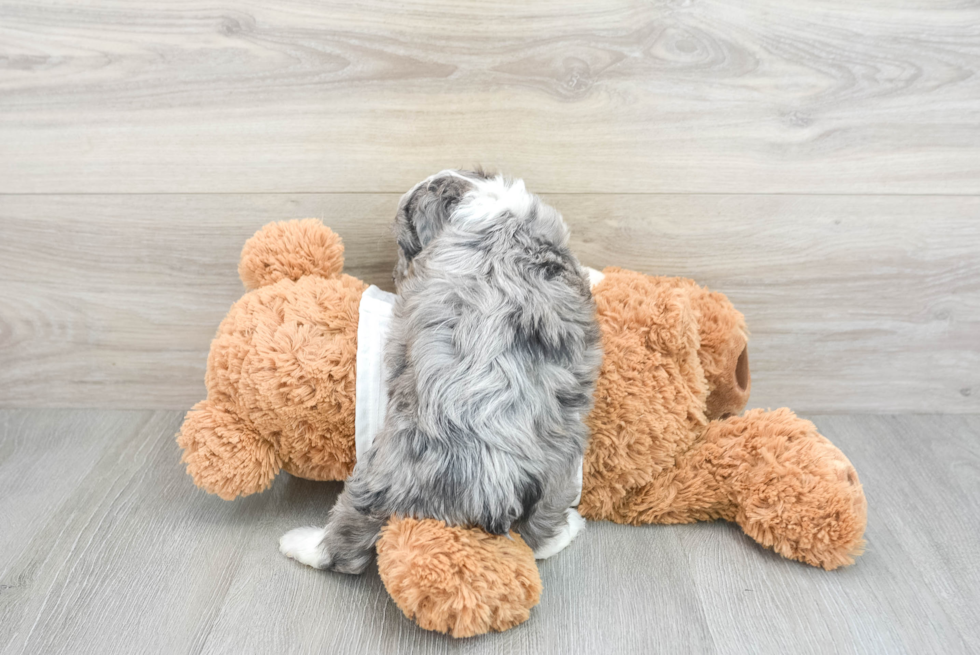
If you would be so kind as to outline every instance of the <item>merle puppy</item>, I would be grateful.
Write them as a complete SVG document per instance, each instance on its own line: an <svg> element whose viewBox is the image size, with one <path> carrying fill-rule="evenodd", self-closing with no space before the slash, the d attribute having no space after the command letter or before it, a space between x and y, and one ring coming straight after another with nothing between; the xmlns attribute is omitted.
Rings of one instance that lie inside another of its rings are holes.
<svg viewBox="0 0 980 655"><path fill-rule="evenodd" d="M588 433L583 421L589 410L602 353L587 274L568 248L568 231L559 212L525 190L523 181L471 172L444 171L421 182L401 199L394 225L400 258L394 274L399 292L386 348L389 396L384 423L330 513L326 528L299 528L282 536L279 549L286 555L313 567L355 574L364 571L384 523L393 515L440 519L450 525L477 526L498 536L515 529L541 559L554 555L570 543L585 523L574 508Z"/></svg>

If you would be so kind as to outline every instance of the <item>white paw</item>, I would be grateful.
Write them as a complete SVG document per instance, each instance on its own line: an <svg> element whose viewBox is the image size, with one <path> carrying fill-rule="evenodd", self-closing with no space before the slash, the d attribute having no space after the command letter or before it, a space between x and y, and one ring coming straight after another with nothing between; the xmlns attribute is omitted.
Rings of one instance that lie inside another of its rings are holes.
<svg viewBox="0 0 980 655"><path fill-rule="evenodd" d="M325 536L325 529L309 526L294 529L284 534L279 541L279 549L282 554L303 564L320 569L326 557L320 545Z"/></svg>
<svg viewBox="0 0 980 655"><path fill-rule="evenodd" d="M569 509L566 513L567 523L556 536L546 542L534 553L535 559L546 559L555 555L561 551L571 543L585 527L585 519L574 509Z"/></svg>

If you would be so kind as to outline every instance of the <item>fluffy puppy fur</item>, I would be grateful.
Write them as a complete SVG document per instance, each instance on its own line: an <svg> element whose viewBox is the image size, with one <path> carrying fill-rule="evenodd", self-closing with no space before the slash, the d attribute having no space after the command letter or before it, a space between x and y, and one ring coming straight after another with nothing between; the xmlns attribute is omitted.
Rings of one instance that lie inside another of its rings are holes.
<svg viewBox="0 0 980 655"><path fill-rule="evenodd" d="M523 182L471 172L445 171L423 181L403 197L394 223L400 258L394 274L399 292L386 351L389 397L385 421L371 448L357 465L323 528L300 528L284 535L279 544L283 553L313 567L360 574L368 564L383 523L393 515L439 519L453 526L478 526L493 534L519 533L540 559L557 553L571 541L584 523L572 506L588 432L583 420L589 413L601 356L600 335L586 273L569 249L567 229L559 213L525 190Z"/></svg>

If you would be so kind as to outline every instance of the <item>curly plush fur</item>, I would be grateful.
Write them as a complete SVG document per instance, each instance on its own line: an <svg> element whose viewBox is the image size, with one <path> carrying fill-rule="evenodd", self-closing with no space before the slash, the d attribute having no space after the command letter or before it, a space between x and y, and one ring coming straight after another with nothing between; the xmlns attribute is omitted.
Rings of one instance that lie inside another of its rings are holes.
<svg viewBox="0 0 980 655"><path fill-rule="evenodd" d="M596 391L596 404L588 420L592 435L584 466L584 487L579 511L587 518L633 524L690 522L719 519L736 521L748 535L785 556L829 569L850 563L862 551L866 512L865 498L852 464L812 426L785 409L770 412L754 410L736 418L748 399L748 376L745 365L746 332L742 315L720 294L712 294L689 280L651 277L619 269L606 269L604 279L594 291L606 358Z"/></svg>
<svg viewBox="0 0 980 655"><path fill-rule="evenodd" d="M862 549L867 507L861 484L850 461L809 423L788 410L740 412L746 402L749 386L744 319L721 294L709 292L687 279L650 277L617 269L605 269L606 278L593 290L605 354L588 423L593 433L586 455L581 512L590 518L637 524L647 522L686 522L719 518L737 522L751 538L787 557L826 569L851 564ZM200 487L228 499L262 490L282 466L301 478L343 480L354 464L353 407L357 310L364 283L342 274L340 238L314 220L268 225L247 244L248 271L291 271L279 280L250 292L232 308L212 346L207 375L208 398L189 413L178 437L189 472ZM461 636L508 628L525 619L539 595L532 552L516 539L447 527L431 520L420 529L412 518L390 521L378 545L380 575L401 609L427 627ZM310 239L330 245L313 258L292 249Z"/></svg>
<svg viewBox="0 0 980 655"><path fill-rule="evenodd" d="M508 537L496 537L483 531L451 527L434 520L401 519L388 523L377 546L379 569L383 570L386 587L404 614L425 629L448 633L455 637L468 637L494 630L502 631L528 620L531 608L539 602L542 586L532 551L515 532Z"/></svg>
<svg viewBox="0 0 980 655"><path fill-rule="evenodd" d="M253 289L232 306L211 345L205 381L209 397L192 407L178 436L184 463L198 486L227 500L265 490L281 469L301 477L320 480L345 480L355 465L354 429L356 342L359 300L367 285L343 273L343 247L339 237L315 219L269 224L248 240L243 249L239 273L246 286Z"/></svg>

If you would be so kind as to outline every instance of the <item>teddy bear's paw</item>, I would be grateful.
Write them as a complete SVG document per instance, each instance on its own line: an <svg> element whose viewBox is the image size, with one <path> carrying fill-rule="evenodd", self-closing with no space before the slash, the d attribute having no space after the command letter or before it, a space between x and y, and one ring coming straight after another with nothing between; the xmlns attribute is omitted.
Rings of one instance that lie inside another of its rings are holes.
<svg viewBox="0 0 980 655"><path fill-rule="evenodd" d="M547 559L559 553L572 542L585 527L585 519L578 513L576 509L569 509L566 513L567 522L556 536L550 539L540 546L534 553L534 558L540 560Z"/></svg>
<svg viewBox="0 0 980 655"><path fill-rule="evenodd" d="M325 529L311 526L306 526L291 530L283 535L279 541L279 551L287 557L314 568L322 568L329 559L323 548L322 543L326 535Z"/></svg>

